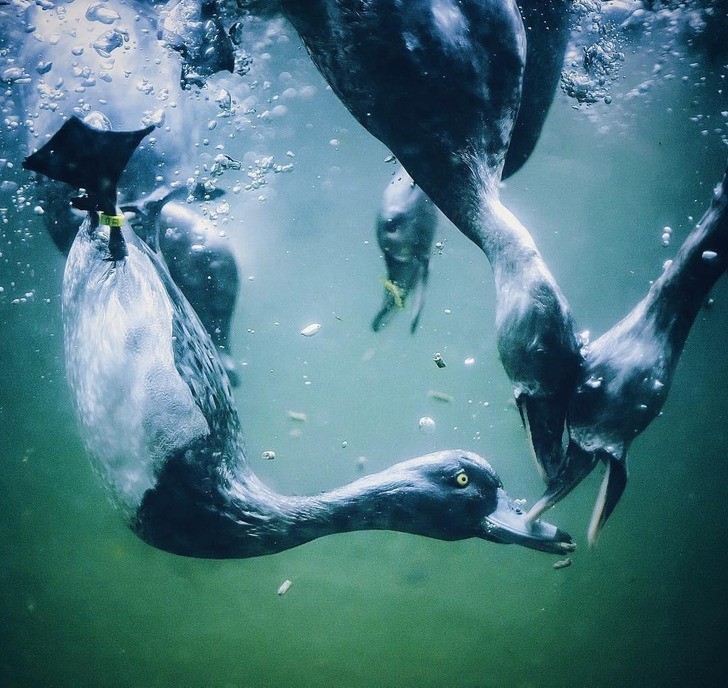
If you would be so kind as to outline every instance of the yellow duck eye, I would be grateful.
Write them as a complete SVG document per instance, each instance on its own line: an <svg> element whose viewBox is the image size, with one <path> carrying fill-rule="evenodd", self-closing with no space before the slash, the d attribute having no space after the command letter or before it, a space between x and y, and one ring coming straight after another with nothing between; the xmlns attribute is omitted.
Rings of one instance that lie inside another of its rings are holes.
<svg viewBox="0 0 728 688"><path fill-rule="evenodd" d="M464 487L468 485L469 481L469 479L466 473L462 472L456 476L456 481L459 487Z"/></svg>

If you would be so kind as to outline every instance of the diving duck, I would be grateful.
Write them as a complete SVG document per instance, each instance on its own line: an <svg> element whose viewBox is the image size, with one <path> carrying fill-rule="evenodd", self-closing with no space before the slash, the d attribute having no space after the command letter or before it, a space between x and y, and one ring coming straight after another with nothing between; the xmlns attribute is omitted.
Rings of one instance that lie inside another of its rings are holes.
<svg viewBox="0 0 728 688"><path fill-rule="evenodd" d="M116 187L127 160L149 129L132 132L98 131L75 118L68 121L43 147L24 161L24 167L86 190L86 195L72 202L87 214L71 248L65 269L62 300L67 374L85 444L131 528L150 545L181 555L211 558L242 558L279 552L329 534L367 529L391 529L447 541L476 537L500 543L515 543L542 551L562 554L575 548L569 535L540 520L531 521L508 495L487 461L467 451L447 450L406 461L335 490L312 496L288 496L275 493L256 478L245 455L242 432L228 379L208 333L171 278L163 260L132 231L116 207Z"/></svg>

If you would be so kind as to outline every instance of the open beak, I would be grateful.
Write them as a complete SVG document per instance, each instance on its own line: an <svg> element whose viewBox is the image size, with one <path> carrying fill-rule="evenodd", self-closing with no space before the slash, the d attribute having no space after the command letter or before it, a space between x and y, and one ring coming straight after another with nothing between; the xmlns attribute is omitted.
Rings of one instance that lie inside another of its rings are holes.
<svg viewBox="0 0 728 688"><path fill-rule="evenodd" d="M483 537L491 541L509 544L518 544L528 548L555 554L564 554L575 550L576 545L568 534L554 526L539 519L533 520L529 519L527 515L509 496L502 488L498 488L496 509L486 517L483 523L484 531Z"/></svg>
<svg viewBox="0 0 728 688"><path fill-rule="evenodd" d="M544 494L528 511L527 518L534 521L542 514L553 506L571 492L585 477L589 475L598 462L595 452L586 452L574 443L570 443L567 449L565 463L560 472L550 480Z"/></svg>
<svg viewBox="0 0 728 688"><path fill-rule="evenodd" d="M627 484L627 477L626 462L611 459L606 462L606 468L588 530L588 540L590 547L594 546L601 530L617 504Z"/></svg>

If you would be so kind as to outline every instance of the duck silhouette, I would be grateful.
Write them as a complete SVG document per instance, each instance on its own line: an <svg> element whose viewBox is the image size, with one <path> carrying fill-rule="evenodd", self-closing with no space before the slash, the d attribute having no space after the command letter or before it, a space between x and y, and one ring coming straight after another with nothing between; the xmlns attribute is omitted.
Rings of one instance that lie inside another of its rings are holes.
<svg viewBox="0 0 728 688"><path fill-rule="evenodd" d="M564 467L549 486L545 494L529 511L529 516L537 517L567 494L601 462L606 468L588 531L589 543L594 544L602 527L616 506L627 484L627 452L632 442L659 414L670 390L675 370L690 330L712 287L728 266L728 171L715 189L709 208L645 296L624 319L584 349L580 373L569 403L569 439Z"/></svg>
<svg viewBox="0 0 728 688"><path fill-rule="evenodd" d="M514 0L412 0L405 3L383 0L361 3L348 0L280 0L275 5L294 25L317 68L355 118L390 149L421 189L455 225L486 254L492 267L496 290L496 330L498 350L515 395L538 466L548 484L562 469L564 453L562 441L568 402L580 365L578 345L568 304L526 228L499 200L499 186L522 99L527 50L527 30ZM530 34L534 42L529 83L534 87L520 121L521 140L509 169L515 172L535 144L558 79L559 50L566 43L568 6L566 2L528 3ZM538 88L538 49L558 48L546 58L543 88ZM550 21L558 27L553 36L547 35Z"/></svg>
<svg viewBox="0 0 728 688"><path fill-rule="evenodd" d="M132 529L147 542L163 550L194 557L223 558L250 557L278 552L329 534L366 529L397 530L449 541L475 537L501 543L514 543L552 553L565 553L575 548L568 534L540 520L531 522L507 494L491 466L478 455L458 450L443 451L406 461L337 489L314 496L293 497L274 493L256 477L246 459L239 419L233 401L229 381L210 337L172 279L160 255L148 247L124 222L115 205L116 188L123 166L148 130L133 132L98 131L73 118L39 150L24 161L24 167L85 189L87 194L72 203L88 213L71 247L64 275L63 316L67 375L86 446Z"/></svg>
<svg viewBox="0 0 728 688"><path fill-rule="evenodd" d="M413 181L404 168L400 166L385 189L380 210L376 222L376 233L379 246L383 253L387 271L387 278L384 283L384 300L382 306L372 322L372 330L378 331L388 324L396 312L405 308L406 301L412 300L413 317L410 326L412 334L416 331L424 305L424 296L429 274L429 263L439 213L434 205Z"/></svg>

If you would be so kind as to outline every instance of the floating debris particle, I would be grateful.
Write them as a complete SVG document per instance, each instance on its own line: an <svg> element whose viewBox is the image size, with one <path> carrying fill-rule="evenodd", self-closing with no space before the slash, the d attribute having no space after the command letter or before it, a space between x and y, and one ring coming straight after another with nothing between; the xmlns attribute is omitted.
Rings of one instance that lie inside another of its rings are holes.
<svg viewBox="0 0 728 688"><path fill-rule="evenodd" d="M464 365L469 366L471 366L475 364L475 358L471 357L469 357L464 360Z"/></svg>
<svg viewBox="0 0 728 688"><path fill-rule="evenodd" d="M291 420L303 423L307 421L307 414L302 412L292 411L288 411L287 416Z"/></svg>
<svg viewBox="0 0 728 688"><path fill-rule="evenodd" d="M444 368L446 367L446 363L444 361L440 352L438 352L433 355L433 360L436 364L438 368Z"/></svg>
<svg viewBox="0 0 728 688"><path fill-rule="evenodd" d="M436 428L435 421L431 417L425 416L419 419L418 424L420 431L424 434L429 435L434 434Z"/></svg>
<svg viewBox="0 0 728 688"><path fill-rule="evenodd" d="M301 335L308 337L315 336L313 335L317 334L321 327L321 323L312 323L301 330Z"/></svg>
<svg viewBox="0 0 728 688"><path fill-rule="evenodd" d="M357 459L356 464L357 470L360 472L364 472L366 466L367 460L365 456L359 456Z"/></svg>
<svg viewBox="0 0 728 688"><path fill-rule="evenodd" d="M561 569L566 568L572 565L572 558L568 557L562 560L559 560L553 563L553 569Z"/></svg>
<svg viewBox="0 0 728 688"><path fill-rule="evenodd" d="M716 261L719 255L715 251L711 251L707 250L708 251L703 251L702 255L702 259L707 262L711 263Z"/></svg>
<svg viewBox="0 0 728 688"><path fill-rule="evenodd" d="M429 390L427 393L427 397L445 403L449 403L453 401L453 396L447 393L439 391L433 390Z"/></svg>
<svg viewBox="0 0 728 688"><path fill-rule="evenodd" d="M277 595L281 596L286 594L290 588L292 584L292 580L287 579L283 581L283 582L279 587L277 591Z"/></svg>
<svg viewBox="0 0 728 688"><path fill-rule="evenodd" d="M272 460L276 458L276 454L275 451L271 450L267 450L262 452L262 458L265 460Z"/></svg>

